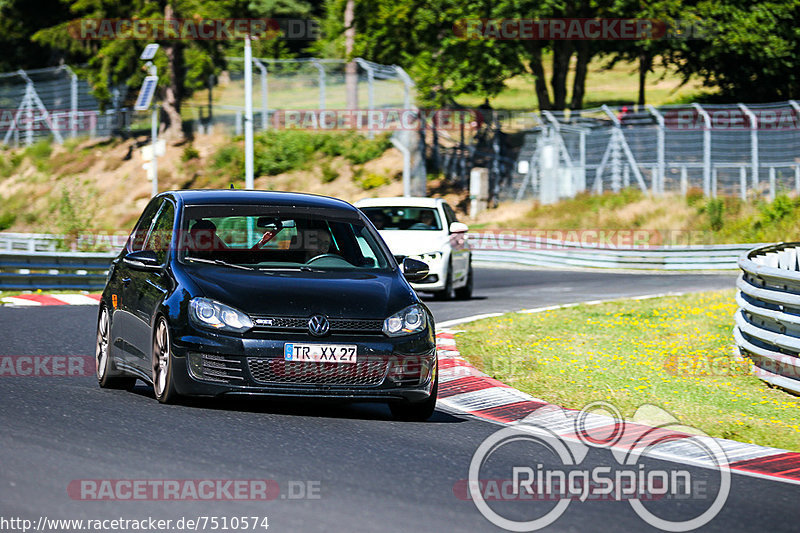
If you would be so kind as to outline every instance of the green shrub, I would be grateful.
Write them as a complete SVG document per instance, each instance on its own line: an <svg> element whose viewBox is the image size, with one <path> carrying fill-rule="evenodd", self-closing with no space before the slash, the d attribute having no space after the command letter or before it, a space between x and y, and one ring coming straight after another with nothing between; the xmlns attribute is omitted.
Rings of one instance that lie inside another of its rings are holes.
<svg viewBox="0 0 800 533"><path fill-rule="evenodd" d="M717 231L721 230L724 224L723 216L725 209L725 205L723 200L718 198L714 198L708 200L704 208L704 210L708 217L709 226L713 231Z"/></svg>
<svg viewBox="0 0 800 533"><path fill-rule="evenodd" d="M785 194L780 194L770 203L766 203L761 206L761 210L762 218L767 222L776 222L780 221L794 213L796 205L794 201Z"/></svg>
<svg viewBox="0 0 800 533"><path fill-rule="evenodd" d="M688 207L693 207L701 203L704 198L704 193L702 189L698 188L690 188L687 192L685 199Z"/></svg>
<svg viewBox="0 0 800 533"><path fill-rule="evenodd" d="M93 214L96 210L96 191L85 186L81 186L70 189L65 186L61 190L61 194L56 207L57 216L56 220L58 232L63 234L68 242L63 244L68 247L69 242L74 242L80 234L91 231L93 227Z"/></svg>
<svg viewBox="0 0 800 533"><path fill-rule="evenodd" d="M212 168L219 170L225 169L237 174L241 174L243 167L242 155L240 147L237 145L229 145L223 147L216 152L212 160Z"/></svg>
<svg viewBox="0 0 800 533"><path fill-rule="evenodd" d="M28 157L39 171L45 171L49 170L50 157L52 153L52 146L49 140L41 140L25 148L23 153L23 157Z"/></svg>
<svg viewBox="0 0 800 533"><path fill-rule="evenodd" d="M368 173L364 175L359 174L358 178L354 181L364 190L369 190L389 184L391 181L389 177L385 175L374 173Z"/></svg>
<svg viewBox="0 0 800 533"><path fill-rule="evenodd" d="M330 163L326 162L321 165L322 179L323 183L329 183L335 180L339 175L332 167Z"/></svg>
<svg viewBox="0 0 800 533"><path fill-rule="evenodd" d="M270 130L258 136L256 140L254 163L256 175L276 175L303 167L312 157L317 147L313 134L300 130L288 130L278 131Z"/></svg>
<svg viewBox="0 0 800 533"><path fill-rule="evenodd" d="M6 230L12 226L16 220L16 214L11 212L2 212L0 215L0 231Z"/></svg>
<svg viewBox="0 0 800 533"><path fill-rule="evenodd" d="M200 155L197 149L192 146L191 144L187 144L184 148L181 157L181 161L185 163L193 159L199 159Z"/></svg>
<svg viewBox="0 0 800 533"><path fill-rule="evenodd" d="M347 151L343 153L344 157L353 164L362 164L379 157L391 146L390 134L382 134L373 139L367 139L359 135L353 139Z"/></svg>

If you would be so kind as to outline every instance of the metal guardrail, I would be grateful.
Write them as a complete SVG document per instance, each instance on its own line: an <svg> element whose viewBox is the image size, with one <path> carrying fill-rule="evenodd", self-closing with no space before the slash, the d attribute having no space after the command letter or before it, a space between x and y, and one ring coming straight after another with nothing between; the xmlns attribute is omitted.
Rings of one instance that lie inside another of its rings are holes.
<svg viewBox="0 0 800 533"><path fill-rule="evenodd" d="M15 251L28 252L44 252L46 251L55 252L60 238L56 235L48 234L16 233L4 232L0 232L0 252L6 251L9 252Z"/></svg>
<svg viewBox="0 0 800 533"><path fill-rule="evenodd" d="M742 255L738 261L742 272L738 279L736 300L739 308L735 316L734 336L740 354L751 359L756 367L756 374L766 382L800 394L800 269L798 263L800 252L800 242L774 244L753 249Z"/></svg>
<svg viewBox="0 0 800 533"><path fill-rule="evenodd" d="M616 248L589 246L577 242L561 241L546 239L516 239L512 242L505 244L498 242L490 248L473 247L473 258L477 261L520 264L547 267L573 267L664 270L732 270L738 267L737 260L742 253L753 248L754 244L734 244L699 246L675 246ZM481 243L480 234L470 233L467 238L472 242Z"/></svg>
<svg viewBox="0 0 800 533"><path fill-rule="evenodd" d="M111 261L118 252L93 253L71 252L0 252L0 290L30 290L41 289L46 290L65 289L88 290L102 289L105 285L106 275Z"/></svg>

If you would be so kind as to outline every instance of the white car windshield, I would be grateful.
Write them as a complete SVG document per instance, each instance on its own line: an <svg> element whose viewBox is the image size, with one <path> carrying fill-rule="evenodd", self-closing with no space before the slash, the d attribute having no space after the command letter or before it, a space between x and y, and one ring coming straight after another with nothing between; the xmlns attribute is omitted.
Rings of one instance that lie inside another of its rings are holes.
<svg viewBox="0 0 800 533"><path fill-rule="evenodd" d="M394 206L390 207L364 207L362 210L375 226L378 230L400 230L423 231L442 231L442 226L438 211L436 208L400 206Z"/></svg>

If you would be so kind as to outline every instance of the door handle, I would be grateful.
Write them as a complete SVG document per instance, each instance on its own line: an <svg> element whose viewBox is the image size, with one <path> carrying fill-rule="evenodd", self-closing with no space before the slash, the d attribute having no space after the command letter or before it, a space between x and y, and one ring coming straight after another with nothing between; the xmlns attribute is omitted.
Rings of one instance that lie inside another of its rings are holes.
<svg viewBox="0 0 800 533"><path fill-rule="evenodd" d="M122 278L122 283L125 287L129 286L130 282L131 282L131 278Z"/></svg>

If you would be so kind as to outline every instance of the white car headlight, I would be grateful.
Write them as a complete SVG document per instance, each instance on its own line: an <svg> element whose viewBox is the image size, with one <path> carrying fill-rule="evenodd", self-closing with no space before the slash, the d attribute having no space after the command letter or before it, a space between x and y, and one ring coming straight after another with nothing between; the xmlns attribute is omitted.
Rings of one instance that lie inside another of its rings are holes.
<svg viewBox="0 0 800 533"><path fill-rule="evenodd" d="M435 251L437 252L432 252L421 254L411 257L417 259L426 263L430 265L432 263L440 261L443 255L442 251Z"/></svg>
<svg viewBox="0 0 800 533"><path fill-rule="evenodd" d="M423 308L418 304L413 304L385 319L383 327L383 331L386 335L394 337L416 333L424 330L426 326L426 314Z"/></svg>
<svg viewBox="0 0 800 533"><path fill-rule="evenodd" d="M197 297L190 300L190 310L189 314L191 321L198 325L226 331L241 332L247 331L253 327L253 323L249 316L234 308L207 298Z"/></svg>

